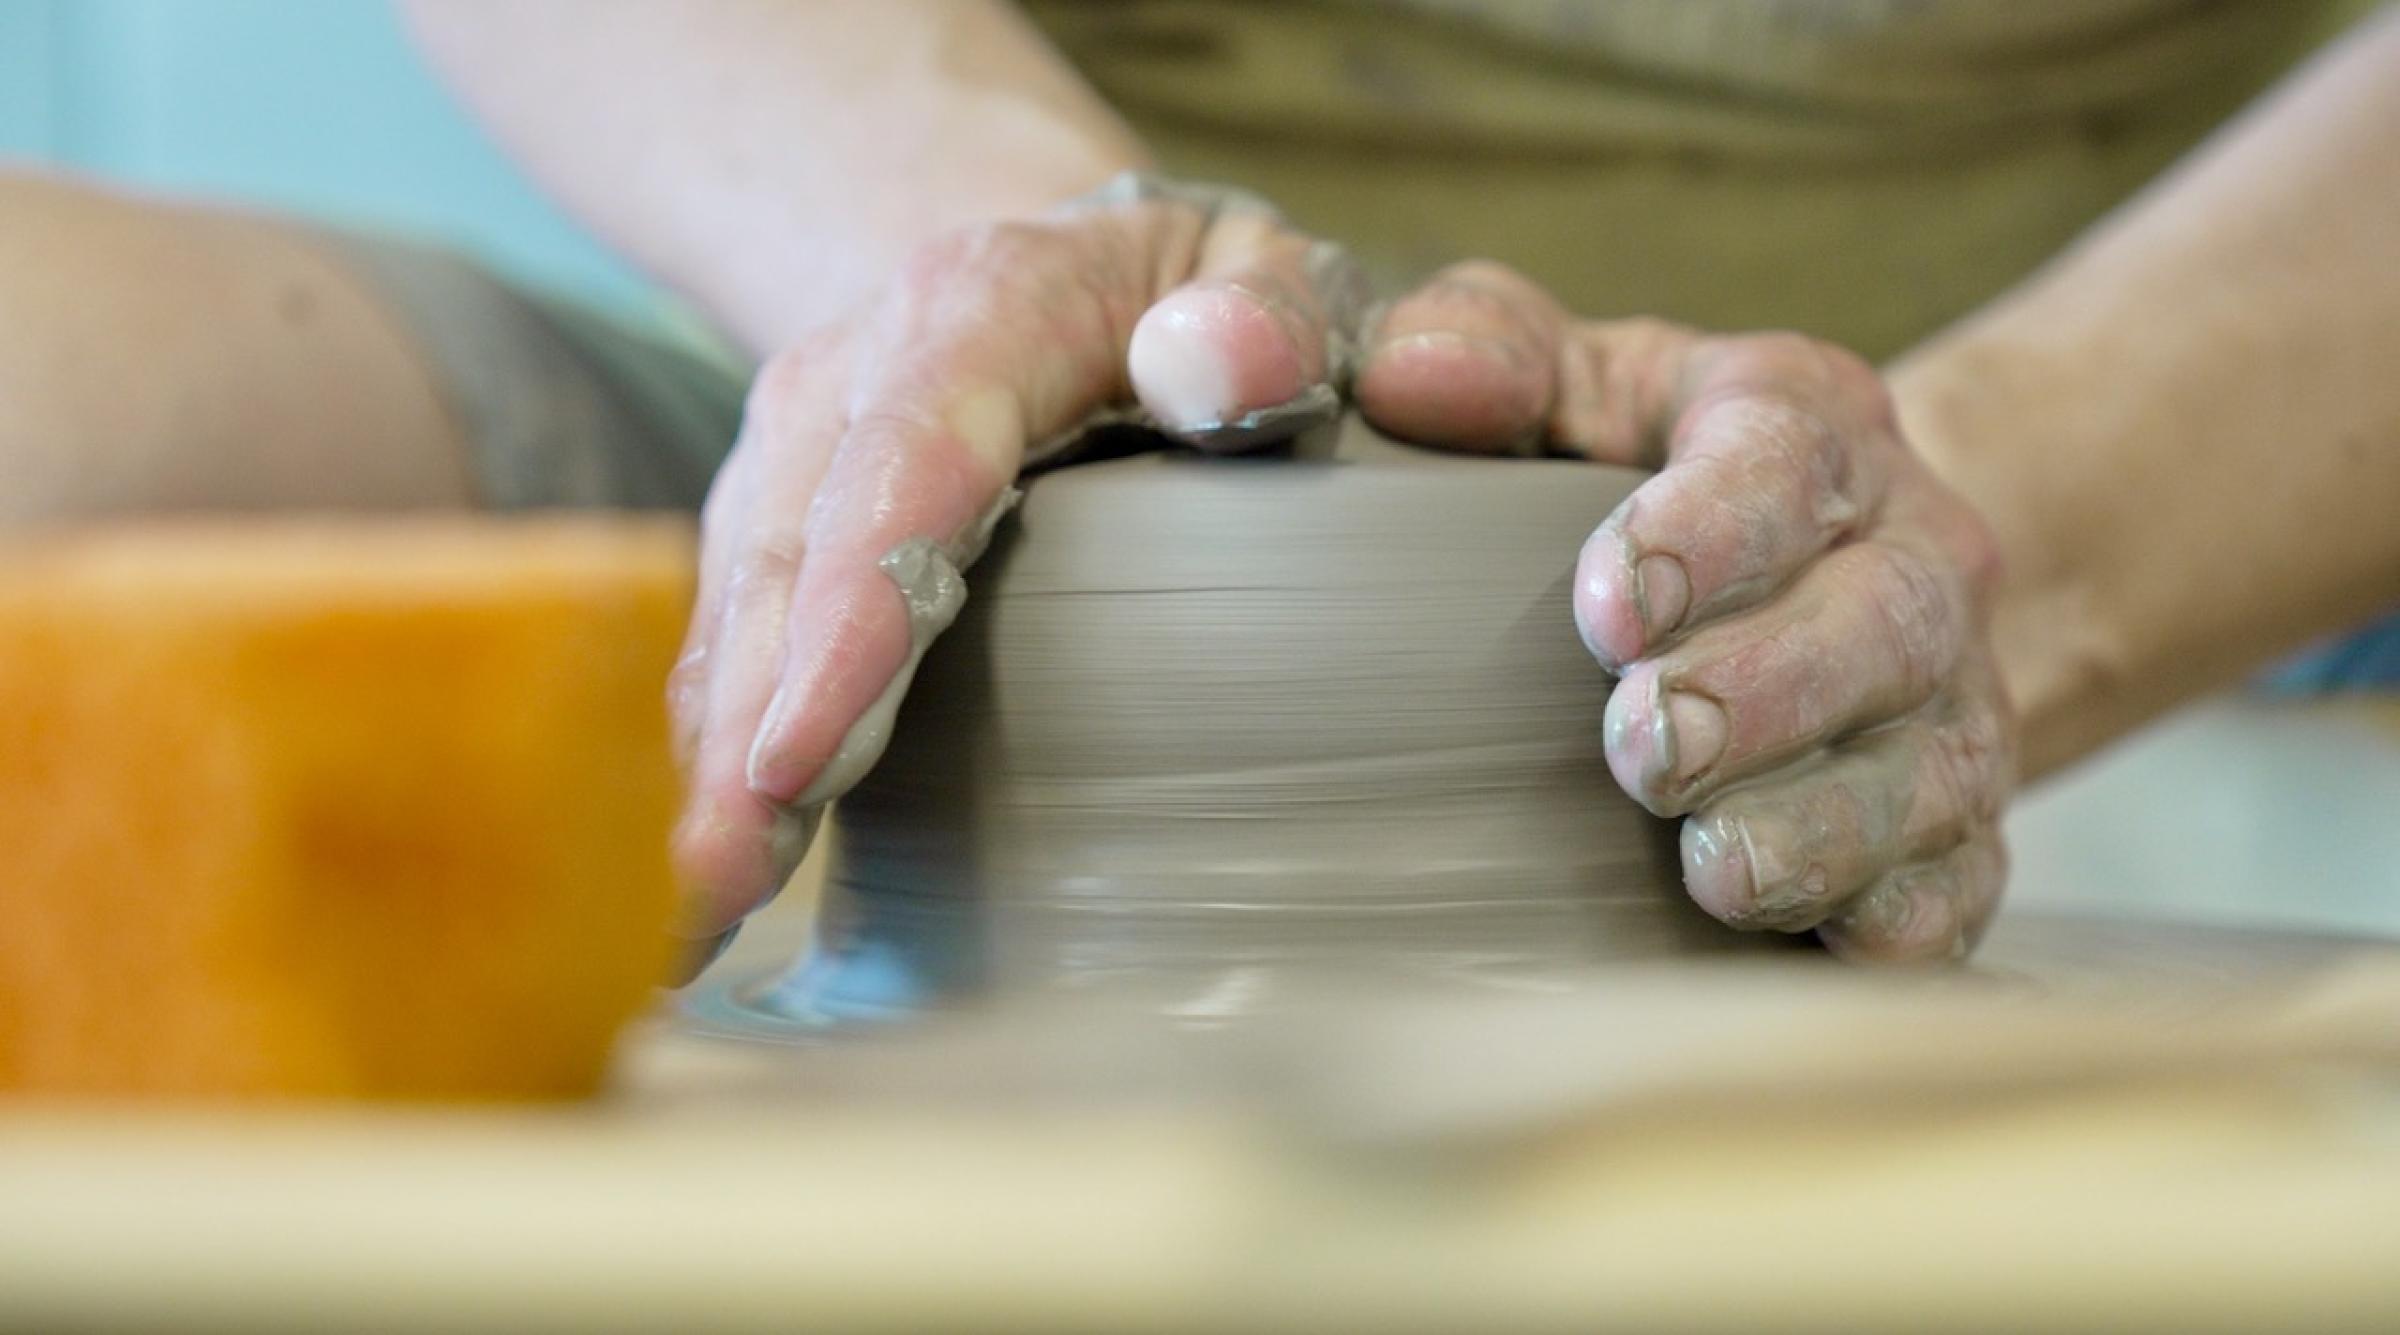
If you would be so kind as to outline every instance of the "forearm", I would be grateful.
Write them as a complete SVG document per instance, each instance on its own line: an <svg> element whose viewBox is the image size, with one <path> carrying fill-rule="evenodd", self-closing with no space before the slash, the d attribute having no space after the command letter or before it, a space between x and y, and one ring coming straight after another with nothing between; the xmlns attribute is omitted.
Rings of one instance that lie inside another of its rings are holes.
<svg viewBox="0 0 2400 1335"><path fill-rule="evenodd" d="M843 310L919 241L958 226L1037 210L1144 162L1138 141L1009 5L978 0L679 0L672 4L592 3L586 0L406 0L412 28L453 87L552 194L623 252L699 302L760 355Z"/></svg>
<svg viewBox="0 0 2400 1335"><path fill-rule="evenodd" d="M2019 289L1911 354L1890 372L1905 423L1938 471L1980 506L1999 535L2010 573L1994 625L2006 681L2023 718L2028 773L2064 764L2192 694L2237 679L2274 655L2400 602L2400 150L2400 11L2385 10Z"/></svg>

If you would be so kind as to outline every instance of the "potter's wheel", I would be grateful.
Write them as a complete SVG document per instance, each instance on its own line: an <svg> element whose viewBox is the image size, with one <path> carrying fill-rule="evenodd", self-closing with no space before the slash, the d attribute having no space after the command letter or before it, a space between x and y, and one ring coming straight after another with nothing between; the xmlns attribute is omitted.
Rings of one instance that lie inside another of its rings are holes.
<svg viewBox="0 0 2400 1335"><path fill-rule="evenodd" d="M2002 917L1986 960L1920 972L1858 969L1812 953L1595 966L1488 987L1468 980L1320 970L1302 984L1213 1015L1175 1014L1160 1002L1165 979L1110 979L1073 994L1007 994L885 1025L813 1022L759 1007L761 978L711 984L684 998L672 1041L652 1052L753 1095L868 1116L1197 1116L1242 1118L1347 1155L1527 1144L1562 1135L1637 1136L1684 1124L1758 1129L1816 1117L1865 1125L1896 1117L1972 1119L2064 1090L2096 1105L2154 1088L2255 1090L2317 1072L2351 1072L2325 1089L2400 1092L2400 943L2164 922L2029 913Z"/></svg>
<svg viewBox="0 0 2400 1335"><path fill-rule="evenodd" d="M1929 986L2002 1015L2015 1007L2056 1008L2173 1024L2240 1012L2258 998L2288 994L2353 969L2400 970L2400 941L2099 914L2004 911L1976 956L1964 966L1926 971L1882 971L1838 964L1799 942L1750 957L1632 965L1646 998L1687 998L1704 1005L1727 990L1783 989L1796 998L1820 991L1907 994ZM1063 1022L1085 1007L1136 1027L1193 1031L1283 1017L1283 1009L1338 1012L1364 1003L1409 1008L1424 1005L1605 998L1612 988L1610 968L1564 966L1499 975L1354 967L1321 971L1295 986L1246 993L1239 969L1208 977L1093 978L1076 994L995 996L924 1012L893 1011L886 1019L914 1019L941 1027ZM859 1025L857 1018L796 1013L777 997L782 971L757 970L705 981L684 997L679 1019L686 1032L776 1044L839 1045L848 1035L892 1033L889 1025Z"/></svg>

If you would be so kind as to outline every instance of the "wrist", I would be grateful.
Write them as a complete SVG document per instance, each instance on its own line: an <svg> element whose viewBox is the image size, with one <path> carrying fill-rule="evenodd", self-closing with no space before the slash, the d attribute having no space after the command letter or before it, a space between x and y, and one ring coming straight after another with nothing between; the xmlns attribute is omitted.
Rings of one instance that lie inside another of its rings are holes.
<svg viewBox="0 0 2400 1335"><path fill-rule="evenodd" d="M2093 749L2123 727L2131 692L2132 652L2102 573L2118 563L2103 548L2114 529L2089 510L2096 488L2075 472L2075 461L2092 455L2074 442L2032 435L2060 429L2026 411L2027 406L2076 396L2047 368L2038 345L2024 345L1971 327L1944 335L1888 368L1887 379L1907 438L1932 471L1980 512L2000 547L2004 573L1991 610L1991 634L2005 689L2019 717L2023 776L2034 779Z"/></svg>
<svg viewBox="0 0 2400 1335"><path fill-rule="evenodd" d="M730 244L704 254L678 284L720 319L754 355L763 359L848 313L889 283L914 253L932 241L979 226L1043 216L1145 163L1137 148L1127 144L1093 143L1034 162L1017 162L1007 172L936 172L937 195L859 193L842 207L791 220L772 212L762 213ZM794 234L807 237L806 245L791 244Z"/></svg>

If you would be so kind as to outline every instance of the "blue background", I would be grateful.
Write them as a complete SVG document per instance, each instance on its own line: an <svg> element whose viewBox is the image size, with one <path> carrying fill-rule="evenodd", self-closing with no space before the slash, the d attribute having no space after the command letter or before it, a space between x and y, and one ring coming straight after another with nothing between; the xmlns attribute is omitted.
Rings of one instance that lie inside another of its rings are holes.
<svg viewBox="0 0 2400 1335"><path fill-rule="evenodd" d="M0 158L46 163L152 189L236 201L437 238L463 246L521 278L625 312L657 304L654 289L548 205L448 97L418 58L386 0L0 0Z"/></svg>

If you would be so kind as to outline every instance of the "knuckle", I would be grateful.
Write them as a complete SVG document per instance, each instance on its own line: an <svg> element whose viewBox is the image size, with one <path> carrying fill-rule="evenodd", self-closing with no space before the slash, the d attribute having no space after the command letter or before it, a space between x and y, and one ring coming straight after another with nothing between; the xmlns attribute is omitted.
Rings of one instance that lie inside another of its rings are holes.
<svg viewBox="0 0 2400 1335"><path fill-rule="evenodd" d="M1738 362L1742 379L1786 386L1792 392L1820 403L1825 413L1844 421L1896 432L1896 407L1880 371L1868 360L1844 346L1792 331L1776 330L1747 335L1739 340Z"/></svg>
<svg viewBox="0 0 2400 1335"><path fill-rule="evenodd" d="M750 544L732 560L727 570L723 594L729 614L736 614L763 599L787 595L801 560L802 544L798 537L774 536Z"/></svg>
<svg viewBox="0 0 2400 1335"><path fill-rule="evenodd" d="M1112 347L1124 340L1154 294L1159 258L1137 231L1099 218L1080 222L1001 220L963 229L924 243L904 262L893 279L874 327L884 343L920 348L996 322L1021 334L1074 348L1098 335Z"/></svg>
<svg viewBox="0 0 2400 1335"><path fill-rule="evenodd" d="M1869 420L1881 423L1896 420L1892 396L1879 370L1865 358L1846 347L1819 341L1814 347L1825 384L1843 402Z"/></svg>
<svg viewBox="0 0 2400 1335"><path fill-rule="evenodd" d="M1729 430L1752 452L1765 455L1786 478L1838 483L1841 458L1846 454L1839 434L1821 414L1786 394L1739 394L1720 400L1713 410L1719 429Z"/></svg>
<svg viewBox="0 0 2400 1335"><path fill-rule="evenodd" d="M1015 219L989 222L947 233L921 244L903 261L893 280L889 298L902 310L938 309L961 298L967 291L996 283L1025 282L1054 271L1067 245L1057 227Z"/></svg>
<svg viewBox="0 0 2400 1335"><path fill-rule="evenodd" d="M1996 835L1977 841L1974 846L1972 870L1967 880L1972 898L1965 908L1968 916L1978 930L1995 912L2008 877L2010 858L2004 841Z"/></svg>
<svg viewBox="0 0 2400 1335"><path fill-rule="evenodd" d="M1533 286L1531 280L1510 265L1489 258L1472 258L1451 264L1440 270L1433 281L1436 285L1512 293L1519 292Z"/></svg>
<svg viewBox="0 0 2400 1335"><path fill-rule="evenodd" d="M1642 410L1663 412L1673 395L1710 381L1713 368L1721 363L1724 341L1708 339L1689 326L1654 316L1634 316L1583 322L1577 326L1578 341L1596 367L1625 375L1616 387L1621 392L1643 394L1658 401Z"/></svg>
<svg viewBox="0 0 2400 1335"><path fill-rule="evenodd" d="M1930 748L1930 780L1937 786L1949 814L1962 824L1981 825L1997 821L2005 799L2005 745L2000 729L1988 720L1968 715L1932 729Z"/></svg>
<svg viewBox="0 0 2400 1335"><path fill-rule="evenodd" d="M1927 958L1960 960L1972 951L1996 909L2000 887L2005 877L2005 854L1998 838L1978 836L1926 870L1923 883L1928 913L1939 911L1938 931L1927 931L1919 942Z"/></svg>
<svg viewBox="0 0 2400 1335"><path fill-rule="evenodd" d="M812 414L828 410L836 401L833 396L847 364L847 343L852 331L848 322L824 326L779 349L762 362L745 390L736 454L740 442L762 437L777 438L792 435Z"/></svg>
<svg viewBox="0 0 2400 1335"><path fill-rule="evenodd" d="M1744 468L1766 470L1764 489L1753 482L1729 496L1749 491L1767 498L1760 501L1786 524L1805 525L1821 542L1848 535L1862 518L1860 464L1854 444L1823 414L1799 398L1777 393L1728 395L1707 409L1713 419L1709 429L1726 431L1738 442L1747 461Z"/></svg>
<svg viewBox="0 0 2400 1335"><path fill-rule="evenodd" d="M699 511L698 522L702 534L715 534L733 521L733 516L746 498L747 485L740 462L746 455L738 444L734 452L712 481Z"/></svg>
<svg viewBox="0 0 2400 1335"><path fill-rule="evenodd" d="M1712 376L1717 382L1751 392L1781 396L1801 396L1821 400L1829 397L1828 345L1800 333L1786 330L1768 330L1737 335L1716 345Z"/></svg>
<svg viewBox="0 0 2400 1335"><path fill-rule="evenodd" d="M1819 368L1821 360L1818 341L1800 333L1788 330L1766 330L1747 335L1741 340L1744 359L1755 371L1767 374L1806 374Z"/></svg>
<svg viewBox="0 0 2400 1335"><path fill-rule="evenodd" d="M1917 953L1910 939L1923 930L1926 905L1940 898L1926 891L1927 869L1918 867L1889 872L1853 899L1820 936L1844 957L1864 961L1891 962L1909 958Z"/></svg>
<svg viewBox="0 0 2400 1335"><path fill-rule="evenodd" d="M1898 685L1912 701L1930 697L1948 677L1955 661L1959 617L1949 587L1923 559L1899 548L1879 545L1871 549L1880 555L1868 565L1865 594L1873 615L1873 627Z"/></svg>
<svg viewBox="0 0 2400 1335"><path fill-rule="evenodd" d="M665 700L671 717L682 732L696 728L705 713L706 689L712 663L709 647L703 640L695 643L681 655L670 670L665 683Z"/></svg>
<svg viewBox="0 0 2400 1335"><path fill-rule="evenodd" d="M1643 346L1664 345L1693 337L1689 326L1660 317L1644 315L1611 320L1595 326L1627 343Z"/></svg>
<svg viewBox="0 0 2400 1335"><path fill-rule="evenodd" d="M1959 911L1961 863L1955 855L1911 870L1900 876L1896 884L1905 898L1906 912L1887 929L1882 942L1892 960L1906 962L1930 962L1962 957L1966 949L1962 917Z"/></svg>
<svg viewBox="0 0 2400 1335"><path fill-rule="evenodd" d="M962 271L1005 269L1015 263L1040 257L1056 232L1043 225L1012 219L986 222L945 234L927 243L913 258L908 270L912 277L925 280L955 280Z"/></svg>
<svg viewBox="0 0 2400 1335"><path fill-rule="evenodd" d="M815 349L797 345L779 350L764 361L752 381L750 399L753 406L773 400L801 389L813 378L817 363Z"/></svg>
<svg viewBox="0 0 2400 1335"><path fill-rule="evenodd" d="M1529 352L1540 345L1553 315L1548 298L1536 285L1515 270L1494 260L1461 261L1442 270L1407 302L1412 322L1446 324L1463 320L1473 326L1497 332L1521 344Z"/></svg>
<svg viewBox="0 0 2400 1335"><path fill-rule="evenodd" d="M1828 341L1811 339L1811 350L1828 382L1838 388L1856 388L1880 393L1882 385L1880 375L1869 361L1846 346Z"/></svg>
<svg viewBox="0 0 2400 1335"><path fill-rule="evenodd" d="M1979 780L1978 790L1983 796L1976 813L1988 820L1996 820L2012 782L2014 760L2012 727L2004 712L1994 709L1972 708L1964 712L1954 730L1955 743L1971 774Z"/></svg>
<svg viewBox="0 0 2400 1335"><path fill-rule="evenodd" d="M744 433L779 433L793 406L804 400L822 375L823 349L813 341L781 349L763 362L751 381L744 398L742 425Z"/></svg>

